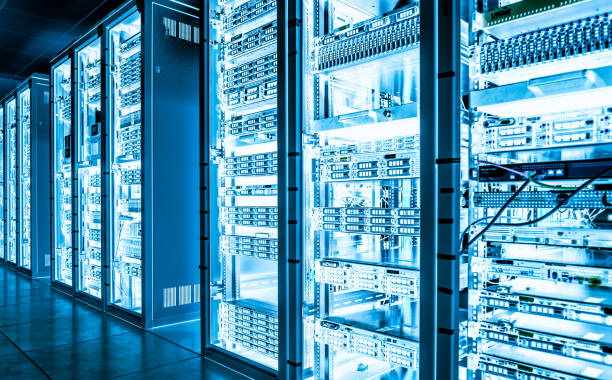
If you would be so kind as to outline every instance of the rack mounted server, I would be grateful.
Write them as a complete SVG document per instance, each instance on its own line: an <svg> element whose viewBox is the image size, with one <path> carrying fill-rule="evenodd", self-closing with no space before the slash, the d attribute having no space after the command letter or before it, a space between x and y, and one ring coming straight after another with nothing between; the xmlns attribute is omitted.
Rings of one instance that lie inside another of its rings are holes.
<svg viewBox="0 0 612 380"><path fill-rule="evenodd" d="M45 242L49 239L50 228L47 217L49 206L47 199L49 192L49 173L47 160L49 152L49 102L48 77L42 74L33 74L5 98L3 105L4 118L2 133L2 180L3 204L2 211L3 257L8 262L16 265L19 270L34 278L49 276L51 255Z"/></svg>
<svg viewBox="0 0 612 380"><path fill-rule="evenodd" d="M465 1L471 12L465 49L469 56L469 85L463 90L467 97L466 126L471 148L469 154L469 226L463 240L464 251L469 258L469 285L467 331L464 347L465 379L610 379L612 375L612 290L610 280L612 266L610 245L612 204L608 201L612 187L612 137L609 123L611 83L608 76L612 68L610 19L611 3L604 1L564 1L542 0L513 2L489 1L480 9Z"/></svg>
<svg viewBox="0 0 612 380"><path fill-rule="evenodd" d="M91 304L131 320L148 328L198 318L200 291L197 265L199 254L199 219L197 210L198 148L197 108L192 106L197 100L199 34L197 3L172 1L152 2L128 1L106 16L92 30L62 52L52 62L51 78L53 154L51 164L53 174L52 213L53 285L73 294Z"/></svg>

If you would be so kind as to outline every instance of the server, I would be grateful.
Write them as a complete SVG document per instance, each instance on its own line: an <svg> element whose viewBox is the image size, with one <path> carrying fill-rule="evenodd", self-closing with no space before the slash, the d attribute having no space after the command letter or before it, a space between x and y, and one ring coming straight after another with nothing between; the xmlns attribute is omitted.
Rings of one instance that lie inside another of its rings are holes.
<svg viewBox="0 0 612 380"><path fill-rule="evenodd" d="M210 246L206 254L207 280L210 291L207 301L210 305L205 310L208 320L205 349L211 347L233 356L237 356L268 372L277 372L279 359L278 320L279 289L278 270L278 234L277 85L277 14L276 1L271 0L253 1L208 2L214 18L211 22L210 39L217 42L208 51L207 59L209 92L208 107L210 117L207 121L207 135L211 150L210 161L208 201L210 205Z"/></svg>
<svg viewBox="0 0 612 380"><path fill-rule="evenodd" d="M5 109L5 129L6 133L5 156L6 169L5 171L6 201L7 209L5 214L6 222L5 259L8 263L17 264L17 209L16 205L17 195L17 159L16 146L17 130L16 123L17 119L16 112L16 101L13 93L4 101Z"/></svg>
<svg viewBox="0 0 612 380"><path fill-rule="evenodd" d="M53 61L53 128L54 150L52 165L55 174L52 223L54 227L53 242L54 261L53 282L86 301L149 328L198 318L199 289L198 266L199 225L197 204L198 180L198 117L197 108L199 31L196 5L186 2L146 2L125 2Z"/></svg>
<svg viewBox="0 0 612 380"><path fill-rule="evenodd" d="M74 133L72 126L72 114L73 104L72 99L73 67L71 54L59 57L59 61L51 67L51 95L52 129L53 133L51 137L52 145L51 153L52 171L52 217L51 222L52 230L51 249L53 253L51 282L65 285L67 290L71 289L73 282L73 227L72 223L73 215L73 147L72 140Z"/></svg>
<svg viewBox="0 0 612 380"><path fill-rule="evenodd" d="M469 309L466 372L468 378L511 379L612 379L612 235L610 198L612 187L612 130L611 126L612 58L611 3L607 1L543 1L488 1L479 8L468 2L472 22L469 28L470 76L466 92L469 96L470 179L469 183L470 227L463 236L464 252L469 253Z"/></svg>
<svg viewBox="0 0 612 380"><path fill-rule="evenodd" d="M48 156L49 152L49 78L41 74L34 74L18 86L5 100L3 110L5 119L2 132L7 134L6 144L2 144L3 148L3 162L7 163L6 171L2 165L6 177L2 176L4 182L7 186L6 197L3 201L8 207L5 215L7 223L2 226L8 230L2 240L6 245L5 258L7 262L14 264L23 272L35 278L48 276L50 268L50 254L46 242L49 238L48 208L49 180Z"/></svg>
<svg viewBox="0 0 612 380"><path fill-rule="evenodd" d="M311 307L305 318L304 336L308 341L304 363L315 379L342 379L354 374L360 378L386 378L417 379L419 371L419 341L421 288L428 285L421 283L421 193L419 84L420 78L420 6L419 2L377 1L316 1L304 7L306 15L304 85L304 190L305 194L304 225L304 299Z"/></svg>

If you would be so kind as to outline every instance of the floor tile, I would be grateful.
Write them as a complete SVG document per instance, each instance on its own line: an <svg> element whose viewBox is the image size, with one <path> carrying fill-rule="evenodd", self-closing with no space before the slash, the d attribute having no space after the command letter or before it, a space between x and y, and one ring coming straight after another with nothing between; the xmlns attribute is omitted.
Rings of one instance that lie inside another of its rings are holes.
<svg viewBox="0 0 612 380"><path fill-rule="evenodd" d="M51 300L11 305L0 307L0 326L5 326L30 322L47 320L71 315L84 308L85 306L75 304L75 303L65 299L53 299Z"/></svg>
<svg viewBox="0 0 612 380"><path fill-rule="evenodd" d="M251 379L216 363L203 358L196 358L161 366L155 368L118 377L118 379L125 380L152 379L170 379L179 377L183 379L227 380L234 380Z"/></svg>
<svg viewBox="0 0 612 380"><path fill-rule="evenodd" d="M60 345L93 339L98 339L104 336L109 336L138 331L137 328L110 316L105 316L100 313L94 313L84 317L78 313L70 316L34 322L13 325L2 328L2 332L24 351L29 351L38 349L49 346Z"/></svg>
<svg viewBox="0 0 612 380"><path fill-rule="evenodd" d="M48 374L53 378L63 379L70 378L80 379L87 378L105 378L142 371L187 359L198 356L184 349L146 332L141 332L110 336L106 336L100 339L89 340L65 345L47 347L43 349L28 352L29 356Z"/></svg>
<svg viewBox="0 0 612 380"><path fill-rule="evenodd" d="M193 321L156 328L152 330L153 333L179 345L195 352L200 353L201 349L201 325L199 320L197 321Z"/></svg>
<svg viewBox="0 0 612 380"><path fill-rule="evenodd" d="M8 339L2 334L0 334L0 357L21 353L17 347ZM2 359L0 359L1 363Z"/></svg>
<svg viewBox="0 0 612 380"><path fill-rule="evenodd" d="M0 379L26 379L31 380L44 379L48 379L36 366L21 353L2 357L0 361Z"/></svg>

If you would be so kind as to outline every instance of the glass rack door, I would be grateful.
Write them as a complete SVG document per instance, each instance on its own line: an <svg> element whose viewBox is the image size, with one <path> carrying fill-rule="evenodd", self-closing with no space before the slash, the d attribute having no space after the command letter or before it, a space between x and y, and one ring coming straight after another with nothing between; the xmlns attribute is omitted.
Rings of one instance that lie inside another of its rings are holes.
<svg viewBox="0 0 612 380"><path fill-rule="evenodd" d="M141 35L140 14L135 11L109 30L109 63L111 68L109 81L110 105L110 166L111 170L110 187L111 208L110 213L111 253L111 284L110 303L133 312L142 313L142 250L141 149Z"/></svg>
<svg viewBox="0 0 612 380"><path fill-rule="evenodd" d="M215 91L211 91L209 131L213 158L210 180L211 221L218 220L218 225L211 228L210 271L210 344L265 369L275 371L278 367L278 259L277 140L277 47L276 0L249 0L219 1L211 0L210 6L214 20L210 23L211 38L218 42L209 50L210 82Z"/></svg>
<svg viewBox="0 0 612 380"><path fill-rule="evenodd" d="M5 171L4 164L5 163L4 150L5 130L4 107L0 106L0 259L5 259L5 227L6 225L5 220L6 220L4 196L5 188L5 179L4 175Z"/></svg>
<svg viewBox="0 0 612 380"><path fill-rule="evenodd" d="M7 142L6 147L7 173L7 203L8 207L7 212L8 231L7 238L7 246L6 257L9 262L17 265L17 181L17 157L16 148L17 150L16 100L13 98L6 103L6 120Z"/></svg>
<svg viewBox="0 0 612 380"><path fill-rule="evenodd" d="M54 130L52 152L54 159L53 175L54 197L53 203L54 245L55 259L53 263L53 279L70 286L73 282L72 275L73 265L72 256L73 252L72 243L72 149L72 124L71 120L72 108L71 85L72 87L71 60L70 58L52 69L53 101L54 99L52 114Z"/></svg>
<svg viewBox="0 0 612 380"><path fill-rule="evenodd" d="M612 193L612 2L603 0L581 1L527 1L491 0L480 4L465 1L470 12L465 22L465 58L469 65L469 84L464 91L469 118L465 118L464 133L469 136L469 224L463 235L463 251L470 259L467 336L463 350L466 356L464 372L467 379L611 379L612 371L612 209L608 200Z"/></svg>
<svg viewBox="0 0 612 380"><path fill-rule="evenodd" d="M18 93L19 111L18 135L19 153L19 188L18 192L19 196L19 208L20 212L19 225L20 228L19 255L18 265L25 268L31 269L31 185L31 90L28 88Z"/></svg>
<svg viewBox="0 0 612 380"><path fill-rule="evenodd" d="M83 292L97 298L102 298L102 246L103 242L101 157L102 139L101 123L102 119L101 108L101 39L97 37L94 41L76 51L77 83L77 139L78 159L77 163L78 177L78 224L79 228L78 251L78 276L77 291Z"/></svg>
<svg viewBox="0 0 612 380"><path fill-rule="evenodd" d="M419 77L420 5L418 1L376 0L318 0L303 2L305 27L304 36L305 60L302 86L304 90L303 164L304 208L304 378L327 379L417 379L419 367L420 239Z"/></svg>

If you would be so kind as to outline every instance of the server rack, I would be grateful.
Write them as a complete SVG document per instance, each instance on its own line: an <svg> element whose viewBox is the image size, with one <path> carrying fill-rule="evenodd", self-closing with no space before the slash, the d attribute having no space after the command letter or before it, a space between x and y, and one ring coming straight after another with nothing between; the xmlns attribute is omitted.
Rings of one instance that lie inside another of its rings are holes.
<svg viewBox="0 0 612 380"><path fill-rule="evenodd" d="M436 226L446 222L436 217L437 127L435 111L437 78L436 26L437 2L399 1L346 1L304 2L303 148L304 236L303 254L304 270L304 375L319 379L334 379L347 377L421 379L435 378L436 306L438 289L436 275Z"/></svg>
<svg viewBox="0 0 612 380"><path fill-rule="evenodd" d="M5 260L5 256L6 252L5 245L6 238L5 233L5 210L4 185L5 181L4 176L4 164L5 160L4 153L5 124L4 111L4 104L2 100L0 100L0 259L4 264Z"/></svg>
<svg viewBox="0 0 612 380"><path fill-rule="evenodd" d="M48 77L41 74L34 74L19 85L4 102L6 143L3 147L4 160L7 164L4 180L7 185L4 203L7 205L6 220L7 235L4 239L6 243L5 259L13 264L21 271L34 278L45 277L49 274L50 254L44 244L49 238L48 210L49 176L48 166L49 142L49 105Z"/></svg>
<svg viewBox="0 0 612 380"><path fill-rule="evenodd" d="M203 309L205 353L235 366L239 364L279 378L339 378L345 376L369 376L430 379L435 377L436 303L438 299L436 249L437 214L436 179L436 37L437 2L394 2L210 1L203 11L204 39L210 45L204 49L204 83L216 84L201 91L207 95L202 117L206 132L202 145L203 187L203 276L209 304ZM278 297L267 306L253 301L267 297ZM374 96L366 90L369 85L381 91ZM427 21L420 34L419 16ZM352 244L361 244L361 250L350 250ZM434 84L419 88L419 81ZM419 205L429 211L420 214Z"/></svg>
<svg viewBox="0 0 612 380"><path fill-rule="evenodd" d="M6 146L5 144L6 180L6 196L5 194L7 208L6 215L7 226L6 237L6 253L5 258L7 262L12 264L17 265L17 209L16 205L17 193L17 166L16 139L17 135L16 124L17 119L16 112L16 101L13 94L5 100Z"/></svg>
<svg viewBox="0 0 612 380"><path fill-rule="evenodd" d="M279 250L278 144L277 137L278 113L278 85L277 2L273 0L255 1L213 1L203 2L204 40L208 43L204 51L204 116L205 134L202 147L203 185L205 191L203 195L203 277L206 305L203 309L203 351L207 354L232 363L243 362L260 372L256 376L271 376L280 372L286 363L280 360L279 339L279 289L279 268L282 262L282 254Z"/></svg>
<svg viewBox="0 0 612 380"><path fill-rule="evenodd" d="M67 68L72 64L72 122L54 124L55 147L54 160L64 179L69 167L67 159L72 158L73 197L72 242L61 227L68 224L57 210L52 216L55 227L54 251L56 268L60 268L62 260L70 260L67 255L60 260L58 252L66 252L69 245L74 246L72 291L83 300L147 328L198 318L199 289L198 262L199 221L197 207L198 170L197 124L198 46L199 42L198 9L193 2L141 2L129 1L116 9L84 36L55 59L54 70L65 77ZM62 191L58 182L54 201L59 203L58 195ZM56 118L63 109L60 104L55 104ZM74 153L66 157L68 145L72 145ZM75 138L66 138L72 128Z"/></svg>
<svg viewBox="0 0 612 380"><path fill-rule="evenodd" d="M52 174L51 205L51 238L50 242L52 255L51 282L53 286L59 286L63 291L71 292L74 279L73 250L73 193L75 163L74 156L74 139L73 116L74 102L72 94L74 79L73 74L74 70L72 50L70 50L65 54L52 61L50 90L51 94L51 143L50 158Z"/></svg>
<svg viewBox="0 0 612 380"><path fill-rule="evenodd" d="M470 140L469 165L469 185L465 193L469 203L469 227L463 235L463 252L469 259L469 286L467 332L461 352L464 378L610 379L612 375L612 342L611 239L609 191L612 187L612 137L610 125L611 55L612 34L610 29L612 5L607 1L543 1L513 1L465 2L465 57L469 57L469 81L465 89L467 114L463 127Z"/></svg>

